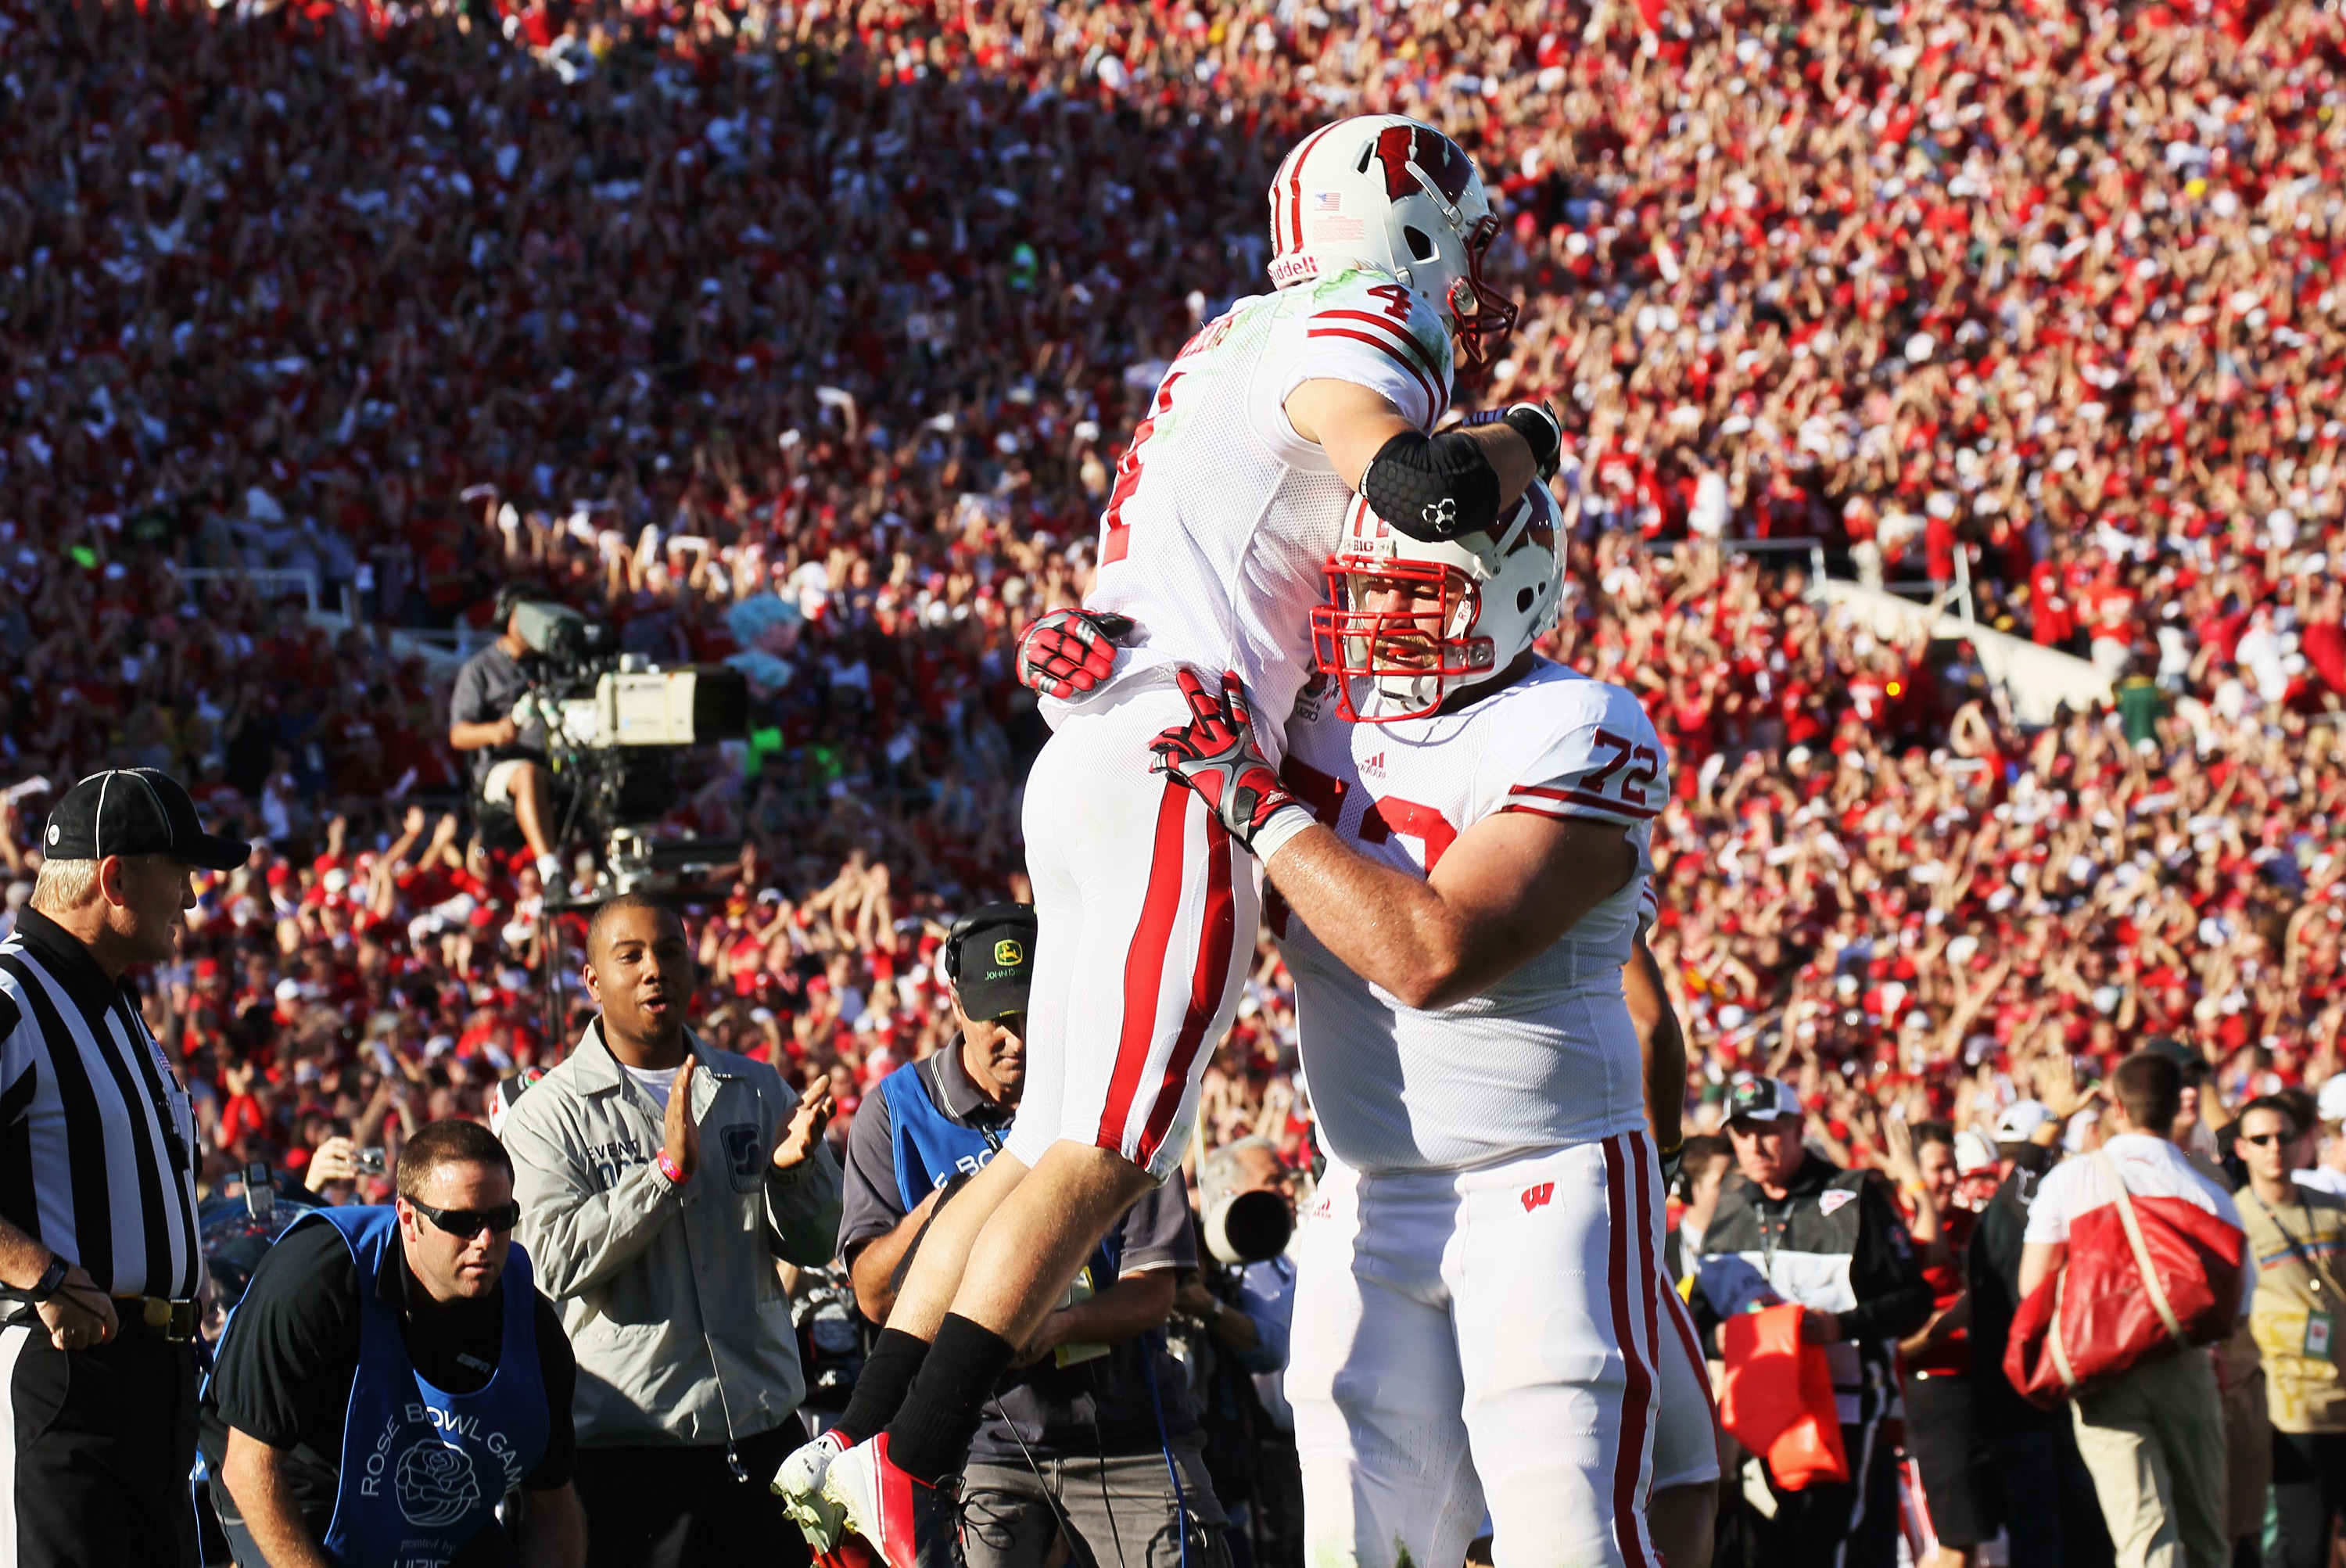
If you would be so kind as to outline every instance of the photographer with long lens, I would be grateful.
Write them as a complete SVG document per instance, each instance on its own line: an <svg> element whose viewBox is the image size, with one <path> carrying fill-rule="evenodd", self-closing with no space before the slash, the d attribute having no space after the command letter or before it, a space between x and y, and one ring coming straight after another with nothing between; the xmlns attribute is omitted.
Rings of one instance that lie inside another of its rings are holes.
<svg viewBox="0 0 2346 1568"><path fill-rule="evenodd" d="M315 1568L439 1562L452 1568L576 1567L585 1557L584 1516L573 1490L575 1358L553 1306L534 1288L530 1259L512 1237L519 1216L510 1160L497 1138L474 1123L448 1119L423 1127L400 1152L393 1207L347 1206L304 1216L266 1253L229 1323L202 1403L199 1446L217 1481L211 1495L236 1560L244 1568ZM517 1492L510 1534L497 1509Z"/></svg>
<svg viewBox="0 0 2346 1568"><path fill-rule="evenodd" d="M1302 1560L1303 1511L1293 1411L1284 1391L1298 1271L1285 1250L1295 1228L1295 1177L1268 1137L1247 1136L1210 1151L1198 1162L1199 1225L1210 1262L1184 1282L1176 1298L1175 1325L1184 1341L1204 1431L1207 1469L1231 1520L1229 1534L1236 1559L1255 1568L1288 1568Z"/></svg>
<svg viewBox="0 0 2346 1568"><path fill-rule="evenodd" d="M525 662L534 655L518 618L525 596L510 584L497 596L493 614L500 633L496 640L467 659L457 674L452 693L449 745L457 751L472 753L474 789L481 802L491 808L509 808L548 886L559 870L552 813L549 739L544 722L533 715L525 724L515 718L515 708L534 684Z"/></svg>
<svg viewBox="0 0 2346 1568"><path fill-rule="evenodd" d="M1178 1176L1149 1191L1108 1232L1066 1302L1051 1315L1001 1385L973 1446L960 1496L968 1568L1044 1568L1064 1531L1076 1568L1211 1567L1225 1522L1199 1455L1200 1434L1183 1398L1184 1380L1155 1338L1174 1307L1177 1273L1197 1267L1184 1183ZM1020 1103L1035 921L1031 906L994 903L963 918L949 935L942 959L961 1037L929 1057L895 1070L863 1103L850 1132L842 1245L865 1316L883 1322L923 1230L937 1210L996 1153ZM857 1390L886 1383L910 1337L883 1329Z"/></svg>

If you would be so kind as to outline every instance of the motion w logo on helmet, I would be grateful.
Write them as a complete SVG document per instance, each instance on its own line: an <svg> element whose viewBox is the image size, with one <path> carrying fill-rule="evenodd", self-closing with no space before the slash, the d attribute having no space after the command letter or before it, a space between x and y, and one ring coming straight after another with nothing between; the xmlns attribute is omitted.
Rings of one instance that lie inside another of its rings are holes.
<svg viewBox="0 0 2346 1568"><path fill-rule="evenodd" d="M1419 175L1430 180L1453 205L1461 200L1474 173L1471 161L1454 141L1415 126L1392 126L1382 131L1375 145L1375 154L1384 169L1388 197L1396 199L1420 193Z"/></svg>

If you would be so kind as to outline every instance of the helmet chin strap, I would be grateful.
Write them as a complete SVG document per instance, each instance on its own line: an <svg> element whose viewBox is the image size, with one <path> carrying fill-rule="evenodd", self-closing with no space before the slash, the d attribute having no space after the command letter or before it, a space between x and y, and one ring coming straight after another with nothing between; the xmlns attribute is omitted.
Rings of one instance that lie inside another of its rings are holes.
<svg viewBox="0 0 2346 1568"><path fill-rule="evenodd" d="M1433 707L1447 697L1444 677L1437 675L1382 676L1373 678L1372 687L1379 697L1400 711L1412 712Z"/></svg>
<svg viewBox="0 0 2346 1568"><path fill-rule="evenodd" d="M1465 223L1462 213L1447 198L1434 180L1417 162L1413 151L1405 166L1415 181L1441 212L1455 235L1464 240L1465 229Z"/></svg>

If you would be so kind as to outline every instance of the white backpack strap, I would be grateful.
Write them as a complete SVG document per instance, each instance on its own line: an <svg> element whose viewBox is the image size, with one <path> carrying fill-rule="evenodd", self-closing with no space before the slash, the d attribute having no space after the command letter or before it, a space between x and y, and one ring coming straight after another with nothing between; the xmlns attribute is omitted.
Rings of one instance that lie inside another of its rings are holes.
<svg viewBox="0 0 2346 1568"><path fill-rule="evenodd" d="M2079 1381L2066 1351L2061 1327L2061 1316L2065 1298L2066 1272L2065 1268L2055 1278L2055 1291L2051 1317L2048 1326L2047 1347L2066 1391L2073 1395L2076 1392Z"/></svg>
<svg viewBox="0 0 2346 1568"><path fill-rule="evenodd" d="M2189 1341L2156 1273L2129 1194L2116 1166L2104 1151L2096 1150L2091 1156L2100 1173L2115 1192L2115 1200L2147 1293L2168 1332L2178 1344L2188 1349Z"/></svg>

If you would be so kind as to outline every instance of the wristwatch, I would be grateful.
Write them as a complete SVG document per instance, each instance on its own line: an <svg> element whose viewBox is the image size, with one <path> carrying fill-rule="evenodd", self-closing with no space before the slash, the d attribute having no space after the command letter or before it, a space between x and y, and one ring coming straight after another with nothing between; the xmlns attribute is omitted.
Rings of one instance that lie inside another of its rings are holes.
<svg viewBox="0 0 2346 1568"><path fill-rule="evenodd" d="M23 1293L26 1299L34 1306L46 1303L61 1290L71 1266L61 1257L53 1253L49 1264L37 1282Z"/></svg>

